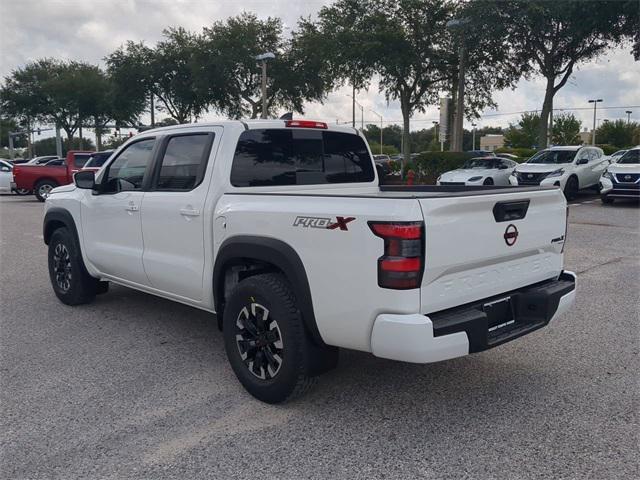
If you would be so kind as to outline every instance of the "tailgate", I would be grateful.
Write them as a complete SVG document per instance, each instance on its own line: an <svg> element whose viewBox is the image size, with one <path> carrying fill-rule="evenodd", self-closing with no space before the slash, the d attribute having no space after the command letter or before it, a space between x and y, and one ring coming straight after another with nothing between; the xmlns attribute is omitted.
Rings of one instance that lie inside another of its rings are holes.
<svg viewBox="0 0 640 480"><path fill-rule="evenodd" d="M421 289L421 312L426 314L479 300L558 276L563 268L562 250L565 232L566 214L566 202L560 189L529 191L514 191L464 197L419 199L425 222L425 268Z"/></svg>

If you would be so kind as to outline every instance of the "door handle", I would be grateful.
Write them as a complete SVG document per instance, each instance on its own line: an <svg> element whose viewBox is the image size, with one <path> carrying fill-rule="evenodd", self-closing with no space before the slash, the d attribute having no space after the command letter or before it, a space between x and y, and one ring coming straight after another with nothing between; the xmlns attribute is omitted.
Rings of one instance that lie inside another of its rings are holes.
<svg viewBox="0 0 640 480"><path fill-rule="evenodd" d="M129 212L135 212L139 210L139 207L136 205L129 205L125 207L125 210Z"/></svg>
<svg viewBox="0 0 640 480"><path fill-rule="evenodd" d="M180 209L180 214L184 216L186 216L195 217L200 215L200 210L195 209L183 208L184 209Z"/></svg>

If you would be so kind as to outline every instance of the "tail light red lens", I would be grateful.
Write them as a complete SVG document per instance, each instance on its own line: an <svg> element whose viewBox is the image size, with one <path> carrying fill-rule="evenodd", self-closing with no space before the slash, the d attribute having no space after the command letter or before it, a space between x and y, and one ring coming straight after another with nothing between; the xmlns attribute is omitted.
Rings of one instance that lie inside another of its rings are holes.
<svg viewBox="0 0 640 480"><path fill-rule="evenodd" d="M384 255L378 259L378 285L383 288L398 289L411 289L420 287L424 266L424 222L369 222L369 226L374 234L384 240Z"/></svg>

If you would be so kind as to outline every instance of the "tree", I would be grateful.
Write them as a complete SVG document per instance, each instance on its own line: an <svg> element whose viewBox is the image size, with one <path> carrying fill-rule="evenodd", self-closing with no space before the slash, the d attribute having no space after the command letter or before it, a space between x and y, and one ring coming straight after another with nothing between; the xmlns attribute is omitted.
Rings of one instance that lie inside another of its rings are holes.
<svg viewBox="0 0 640 480"><path fill-rule="evenodd" d="M198 43L192 66L197 72L197 91L219 111L233 118L249 117L256 118L262 115L261 83L262 71L255 58L259 54L270 52L275 54L275 59L268 61L267 98L267 114L272 114L277 109L282 108L303 114L303 101L322 101L326 92L325 83L318 74L319 68L318 52L313 50L313 41L317 35L311 24L302 22L299 32L293 32L291 40L284 40L281 19L271 17L260 21L254 14L244 13L204 29Z"/></svg>
<svg viewBox="0 0 640 480"><path fill-rule="evenodd" d="M581 125L581 121L576 118L573 114L562 114L554 117L552 131L552 143L559 145L578 145L582 143L580 136Z"/></svg>
<svg viewBox="0 0 640 480"><path fill-rule="evenodd" d="M105 59L109 73L113 79L116 92L127 92L127 87L135 100L134 105L138 107L147 99L150 93L155 95L159 101L158 109L167 113L181 124L196 119L207 110L208 100L196 86L196 75L194 57L199 37L181 28L171 28L163 31L164 38L154 48L148 47L142 43L129 42L115 51ZM125 105L118 105L118 120L124 120L138 109L134 108L130 109Z"/></svg>
<svg viewBox="0 0 640 480"><path fill-rule="evenodd" d="M516 148L534 148L536 145L539 126L541 119L539 113L524 113L519 121L515 125L511 124L504 134L505 146Z"/></svg>
<svg viewBox="0 0 640 480"><path fill-rule="evenodd" d="M634 145L634 135L639 128L640 130L640 124L633 122L627 124L626 120L619 119L619 120L604 122L596 129L596 141L600 144L608 144L620 148L629 147Z"/></svg>
<svg viewBox="0 0 640 480"><path fill-rule="evenodd" d="M525 66L522 72L540 74L546 79L546 86L538 132L538 145L546 146L549 117L555 95L567 82L579 64L599 56L612 46L637 33L637 20L640 14L639 3L635 1L598 0L586 3L579 0L550 1L542 0L514 0L507 2L496 0L474 0L483 11L487 28L492 28L493 34L503 39L505 46L518 61Z"/></svg>
<svg viewBox="0 0 640 480"><path fill-rule="evenodd" d="M33 145L34 155L40 156L47 155L57 155L56 138L54 137L48 137L34 142ZM81 146L80 139L77 137L72 139L72 141L67 143L63 149L62 155L66 155L67 150L82 149L94 150L95 148L92 140L87 138L83 139Z"/></svg>
<svg viewBox="0 0 640 480"><path fill-rule="evenodd" d="M0 117L0 147L9 147L9 133L21 130L21 127L15 119L9 118L4 118ZM14 147L17 148L26 147L26 136L22 135L14 137Z"/></svg>
<svg viewBox="0 0 640 480"><path fill-rule="evenodd" d="M322 62L319 71L319 76L324 79L326 83L334 87L348 82L352 87L352 96L355 97L357 91L368 87L376 70L375 65L377 54L377 46L371 37L373 25L370 7L376 3L370 1L342 0L321 9L318 14L318 23L307 30L315 33L308 43L313 48L320 50L318 57ZM353 116L355 120L355 98L353 98Z"/></svg>

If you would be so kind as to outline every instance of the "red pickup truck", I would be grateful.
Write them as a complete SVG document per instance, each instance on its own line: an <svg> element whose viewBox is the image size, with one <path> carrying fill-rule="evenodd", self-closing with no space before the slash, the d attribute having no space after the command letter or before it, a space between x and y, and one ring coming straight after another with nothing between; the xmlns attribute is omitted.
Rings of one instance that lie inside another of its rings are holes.
<svg viewBox="0 0 640 480"><path fill-rule="evenodd" d="M16 165L13 172L14 176L14 189L31 190L39 201L44 202L52 189L58 186L68 184L73 182L73 174L82 169L84 165L94 152L88 151L83 151L73 150L68 152L65 159L53 160L44 165Z"/></svg>

